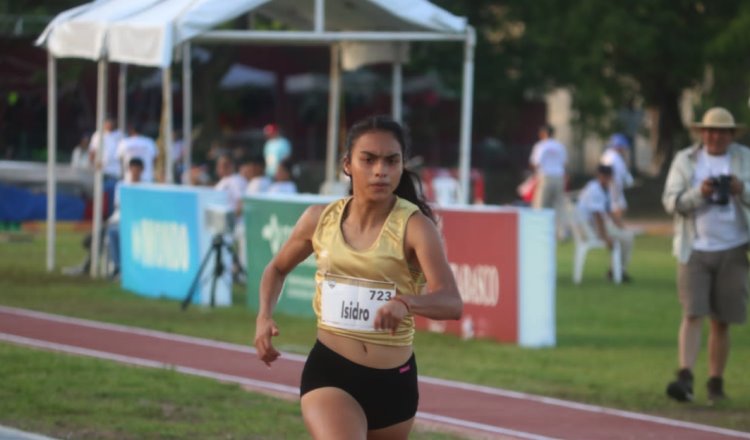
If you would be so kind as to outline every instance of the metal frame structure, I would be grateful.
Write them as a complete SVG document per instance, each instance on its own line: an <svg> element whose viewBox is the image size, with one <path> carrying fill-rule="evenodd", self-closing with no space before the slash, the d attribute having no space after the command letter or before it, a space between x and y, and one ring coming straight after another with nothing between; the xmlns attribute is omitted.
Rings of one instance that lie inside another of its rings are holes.
<svg viewBox="0 0 750 440"><path fill-rule="evenodd" d="M190 169L192 120L191 42L207 44L261 44L329 45L331 49L329 110L328 115L327 151L325 181L330 183L336 180L341 89L341 42L392 42L397 43L443 41L464 43L463 74L459 144L459 178L461 185L461 203L469 203L474 60L476 37L474 28L468 24L464 33L417 32L325 31L325 0L315 0L313 31L283 31L231 30L206 32L174 47L174 51L181 50L182 60L184 166L186 170ZM56 58L50 53L48 57L48 91L49 97L48 118L48 162L47 271L53 271L55 264L54 244L55 240L55 220L54 197L56 189L54 163L57 146L56 139ZM91 275L96 276L99 245L99 231L101 224L103 175L101 169L101 155L97 155L96 160ZM172 181L171 153L172 145L171 66L162 69L162 83L167 115L165 135L165 177L168 183ZM102 134L106 108L107 72L107 55L98 60L99 69L97 109L97 130ZM392 78L392 115L397 121L402 119L402 60L393 60ZM118 79L119 92L118 109L121 113L119 123L125 125L125 90L127 75L125 64L121 64L120 75Z"/></svg>

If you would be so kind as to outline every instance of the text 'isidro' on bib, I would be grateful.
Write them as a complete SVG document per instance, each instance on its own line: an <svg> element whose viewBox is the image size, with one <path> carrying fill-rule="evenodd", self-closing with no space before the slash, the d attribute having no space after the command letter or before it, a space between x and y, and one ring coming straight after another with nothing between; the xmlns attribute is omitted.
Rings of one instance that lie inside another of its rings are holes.
<svg viewBox="0 0 750 440"><path fill-rule="evenodd" d="M378 309L391 299L396 296L396 284L392 282L377 281L331 274L326 273L322 282L321 291L321 322L329 326L343 329L363 331L375 331L373 323Z"/></svg>

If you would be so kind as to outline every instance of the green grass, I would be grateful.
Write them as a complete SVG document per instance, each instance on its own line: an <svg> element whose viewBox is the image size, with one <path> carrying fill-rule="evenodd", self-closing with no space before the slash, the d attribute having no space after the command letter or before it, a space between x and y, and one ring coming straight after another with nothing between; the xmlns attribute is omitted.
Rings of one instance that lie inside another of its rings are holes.
<svg viewBox="0 0 750 440"><path fill-rule="evenodd" d="M591 251L581 286L571 284L572 244L564 243L558 250L557 315L557 348L524 349L511 345L479 340L466 341L450 336L419 332L415 343L421 374L494 386L649 413L674 418L750 431L750 377L745 370L750 361L750 329L746 326L732 327L732 351L725 379L727 392L732 399L719 406L709 407L705 400L706 350L702 350L696 370L696 404L682 405L669 401L664 395L664 389L676 366L676 335L680 314L674 286L675 263L670 254L670 238L641 236L637 238L631 273L635 279L634 284L617 286L607 283L604 278L608 257L604 251ZM176 302L146 299L124 292L111 283L44 273L44 238L38 235L32 242L0 243L0 304L10 305L239 343L250 343L254 327L254 315L245 308L241 291L236 294L237 307L209 310L194 307L183 313ZM276 345L285 350L305 353L313 343L315 328L313 320L278 316L281 332ZM82 255L77 234L67 233L59 236L58 259L61 266L78 262ZM133 368L110 366L127 372ZM125 399L123 405L138 405Z"/></svg>
<svg viewBox="0 0 750 440"><path fill-rule="evenodd" d="M64 438L91 439L136 439L153 438L168 439L203 438L220 439L303 438L305 431L297 404L245 391L238 386L220 383L207 379L187 376L173 371L122 366L112 362L36 351L0 344L0 375L3 379L0 389L0 423Z"/></svg>

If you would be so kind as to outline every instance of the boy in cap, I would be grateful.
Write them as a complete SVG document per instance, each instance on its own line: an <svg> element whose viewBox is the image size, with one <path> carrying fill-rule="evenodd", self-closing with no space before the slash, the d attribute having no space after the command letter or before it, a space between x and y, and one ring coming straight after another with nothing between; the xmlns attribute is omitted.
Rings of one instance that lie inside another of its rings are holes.
<svg viewBox="0 0 750 440"><path fill-rule="evenodd" d="M622 282L630 282L631 278L626 269L630 259L634 238L633 232L625 229L620 219L613 214L611 194L611 189L613 178L613 170L611 166L600 164L597 168L596 178L590 180L580 192L576 208L578 216L585 221L591 224L594 231L602 241L606 242L609 249L613 250L615 242L619 243L622 256ZM606 275L612 281L614 277L611 268Z"/></svg>

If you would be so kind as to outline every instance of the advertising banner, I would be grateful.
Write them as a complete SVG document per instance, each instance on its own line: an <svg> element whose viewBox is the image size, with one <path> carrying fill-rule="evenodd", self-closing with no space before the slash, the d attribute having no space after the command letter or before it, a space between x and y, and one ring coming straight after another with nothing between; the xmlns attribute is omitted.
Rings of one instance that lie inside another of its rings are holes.
<svg viewBox="0 0 750 440"><path fill-rule="evenodd" d="M211 189L180 186L139 184L135 185L123 185L120 190L120 232L121 278L123 287L140 295L181 300L187 296L191 284L197 275L201 262L211 249L211 243L214 233L205 225L206 213L212 206L223 207L229 204L226 192ZM214 293L215 305L231 305L231 258L225 250L222 257L227 269L217 280ZM215 259L211 256L203 270L193 299L193 303L210 304Z"/></svg>
<svg viewBox="0 0 750 440"><path fill-rule="evenodd" d="M248 281L247 285L248 303L253 310L258 310L258 294L259 282L266 266L290 235L298 219L308 206L315 204L328 204L336 198L311 195L283 196L259 195L243 199L243 212L245 224ZM312 254L287 276L276 310L282 313L300 316L314 316L312 309L312 301L315 290L314 276L316 269L314 256Z"/></svg>
<svg viewBox="0 0 750 440"><path fill-rule="evenodd" d="M437 210L448 259L464 303L463 315L460 321L435 321L420 317L416 318L417 328L454 334L466 338L490 338L498 341L515 343L529 347L555 346L555 283L556 273L555 260L554 215L552 210L537 211L525 208L486 207L442 208Z"/></svg>

